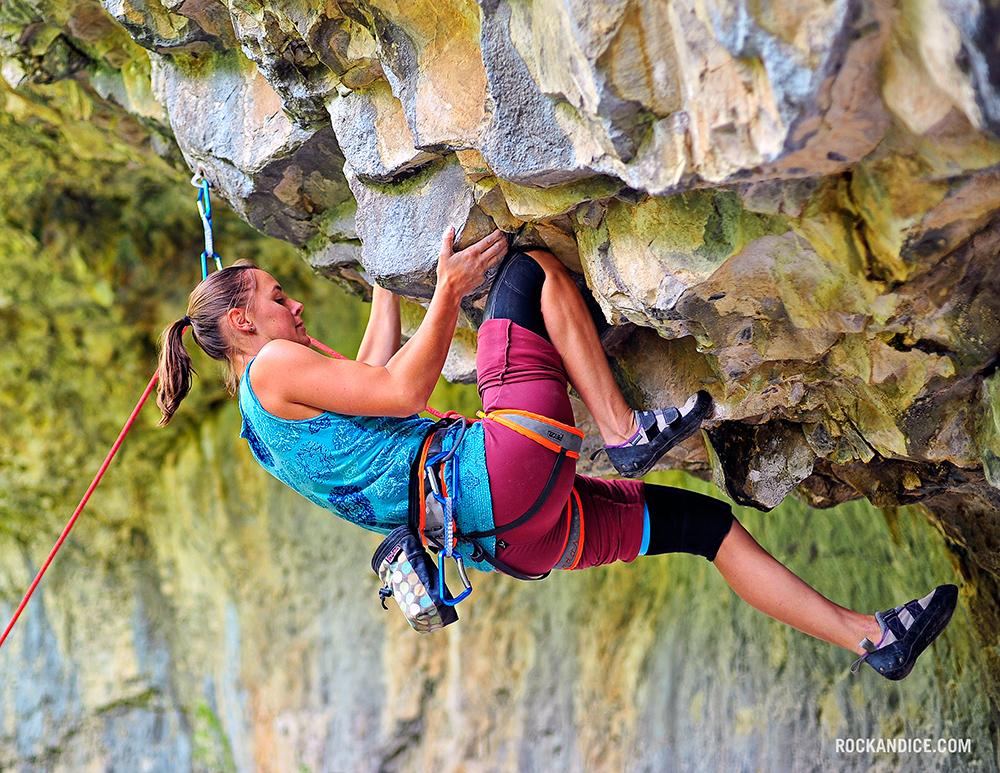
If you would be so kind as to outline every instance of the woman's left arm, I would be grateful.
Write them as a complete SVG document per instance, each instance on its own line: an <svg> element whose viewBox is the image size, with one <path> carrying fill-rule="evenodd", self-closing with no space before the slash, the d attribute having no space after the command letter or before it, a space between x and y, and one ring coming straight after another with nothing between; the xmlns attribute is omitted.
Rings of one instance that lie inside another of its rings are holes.
<svg viewBox="0 0 1000 773"><path fill-rule="evenodd" d="M401 345L400 297L380 286L374 284L369 320L356 360L375 367L383 367L399 349Z"/></svg>
<svg viewBox="0 0 1000 773"><path fill-rule="evenodd" d="M269 341L260 349L249 371L257 397L268 411L282 418L295 419L303 406L315 411L329 411L352 415L405 417L423 410L440 377L459 316L462 299L482 283L486 273L506 252L506 237L498 230L458 253L453 250L454 228L449 228L445 235L438 263L435 289L423 320L414 334L384 365L374 366L365 362L327 358L295 341L281 338Z"/></svg>

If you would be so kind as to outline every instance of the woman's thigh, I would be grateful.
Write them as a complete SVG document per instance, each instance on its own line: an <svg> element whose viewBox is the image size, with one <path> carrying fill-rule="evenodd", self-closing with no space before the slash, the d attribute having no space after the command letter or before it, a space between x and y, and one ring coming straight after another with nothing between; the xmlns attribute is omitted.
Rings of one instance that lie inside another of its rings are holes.
<svg viewBox="0 0 1000 773"><path fill-rule="evenodd" d="M548 341L505 318L486 321L480 329L477 360L479 387L485 411L512 409L532 412L569 425L575 421L567 392L567 380L561 359ZM532 506L546 487L557 458L556 453L519 433L487 419L484 424L487 469L489 474L495 525L502 526L517 519ZM555 485L542 508L528 523L502 536L503 543L509 545L532 541L549 532L559 521L573 485L575 460L565 459Z"/></svg>
<svg viewBox="0 0 1000 773"><path fill-rule="evenodd" d="M497 538L497 558L526 573L541 573L551 568L563 552L569 527L567 503L574 484L582 501L585 535L578 569L620 560L631 561L636 557L642 540L643 516L643 484L639 481L610 481L575 475L575 461L566 458L553 489L543 507L530 521ZM479 388L485 410L512 409L530 411L569 425L574 423L565 370L557 352L547 340L505 319L488 320L480 329L477 361ZM487 464L496 526L511 523L532 507L546 486L557 457L556 453L508 428L487 420L484 426Z"/></svg>

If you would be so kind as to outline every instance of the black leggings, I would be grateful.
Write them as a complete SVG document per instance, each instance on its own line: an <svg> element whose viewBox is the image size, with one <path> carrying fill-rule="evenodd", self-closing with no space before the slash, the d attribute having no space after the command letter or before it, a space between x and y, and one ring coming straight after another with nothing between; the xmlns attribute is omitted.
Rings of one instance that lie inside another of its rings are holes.
<svg viewBox="0 0 1000 773"><path fill-rule="evenodd" d="M646 483L645 488L645 499L649 514L650 526L649 542L645 556L681 552L703 556L713 562L724 538L728 534L734 519L730 505L722 501L700 494L682 489Z"/></svg>
<svg viewBox="0 0 1000 773"><path fill-rule="evenodd" d="M489 293L484 311L484 320L495 319L509 319L518 325L535 333L546 340L550 340L545 325L540 303L542 286L545 280L544 270L533 258L522 252L515 252L504 257Z"/></svg>

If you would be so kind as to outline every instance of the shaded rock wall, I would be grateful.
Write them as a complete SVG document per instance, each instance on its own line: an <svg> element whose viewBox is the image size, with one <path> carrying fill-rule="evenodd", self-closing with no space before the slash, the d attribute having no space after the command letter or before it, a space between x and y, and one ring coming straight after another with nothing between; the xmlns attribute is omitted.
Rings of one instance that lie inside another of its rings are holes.
<svg viewBox="0 0 1000 773"><path fill-rule="evenodd" d="M416 637L395 611L382 612L367 560L377 541L319 511L263 476L235 437L239 421L231 407L178 448L161 477L141 481L150 509L128 519L127 540L109 524L91 522L79 532L0 656L0 764L19 771L75 771L91 767L161 771L352 771L489 770L494 771L767 770L996 770L980 652L964 602L948 631L916 673L898 686L846 673L852 656L771 622L743 605L704 560L679 556L559 576L537 586L480 574L458 625L436 637ZM763 543L828 594L870 608L938 581L951 567L940 536L912 509L881 515L865 503L851 503L824 512L786 503L767 519L748 510L740 515ZM970 750L963 754L838 755L836 738L969 738ZM4 573L20 588L47 546L30 551L3 539ZM116 544L114 558L101 558L93 543ZM889 567L875 579L867 572L873 561ZM105 503L101 520L124 511Z"/></svg>
<svg viewBox="0 0 1000 773"><path fill-rule="evenodd" d="M879 507L926 505L952 553L981 653L972 645L995 728L1000 695L998 560L997 281L993 266L1000 223L996 10L987 4L805 3L794 9L723 3L415 3L274 4L265 2L121 0L26 0L1 7L0 50L8 124L33 125L76 158L169 175L201 169L254 229L294 244L314 267L361 292L373 280L418 299L429 297L439 236L447 224L463 224L466 241L497 224L520 246L545 246L579 274L593 292L607 348L624 391L636 405L672 404L697 387L711 391L719 408L706 436L674 450L664 464L710 478L737 503L770 510L792 493L819 508L864 496ZM216 704L196 691L158 714L136 696L121 698L142 710L176 759L201 744L241 770L254 764L211 740L236 739L244 722L273 733L272 715L219 714ZM6 457L7 469L37 469L11 479L9 499L23 506L51 494L47 471L75 467L23 430ZM53 256L74 255L79 237L55 212L7 238L13 249L46 238ZM116 273L89 291L102 309L113 309L121 273L166 242L138 246L123 236L111 265ZM395 730L358 729L360 736L428 751L422 709ZM468 380L479 308L473 298L449 371ZM617 760L622 748L592 752L586 742L566 752L566 770ZM83 668L61 664L55 653L38 669L63 689ZM59 338L88 353L95 347L92 327L76 322ZM39 759L42 734L20 743L12 759ZM190 619L240 617L240 602ZM40 621L35 642L68 646ZM563 733L576 721L568 708L552 724ZM10 399L11 406L42 403L27 390ZM170 605L170 592L158 590L144 601ZM540 746L518 746L525 765ZM763 764L758 744L746 759ZM197 732L170 746L198 721Z"/></svg>

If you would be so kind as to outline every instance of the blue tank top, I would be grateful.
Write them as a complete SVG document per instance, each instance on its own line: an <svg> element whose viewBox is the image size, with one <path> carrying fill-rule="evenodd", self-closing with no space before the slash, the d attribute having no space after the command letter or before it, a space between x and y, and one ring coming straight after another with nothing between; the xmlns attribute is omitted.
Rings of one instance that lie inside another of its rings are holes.
<svg viewBox="0 0 1000 773"><path fill-rule="evenodd" d="M284 420L264 410L250 385L249 363L239 385L239 405L243 419L242 435L258 463L274 477L314 503L359 526L384 534L407 522L409 470L433 421L415 416L405 418L349 416L328 411L308 420ZM463 435L457 457L459 461L455 516L459 532L489 531L494 525L490 492L485 460L485 441L481 423L471 424ZM482 540L483 546L493 555L496 540ZM458 433L451 433L443 446L451 448ZM490 565L471 563L474 567L491 572Z"/></svg>

